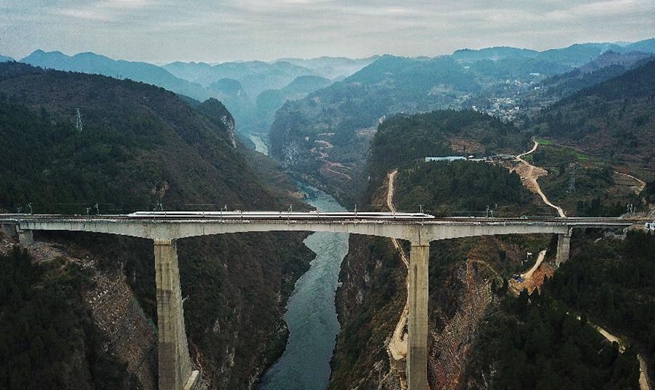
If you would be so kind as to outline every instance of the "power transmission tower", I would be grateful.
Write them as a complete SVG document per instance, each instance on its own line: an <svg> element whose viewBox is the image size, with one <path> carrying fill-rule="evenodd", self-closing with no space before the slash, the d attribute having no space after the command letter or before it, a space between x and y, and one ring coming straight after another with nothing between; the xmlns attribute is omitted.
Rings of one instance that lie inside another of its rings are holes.
<svg viewBox="0 0 655 390"><path fill-rule="evenodd" d="M83 128L82 117L79 108L76 108L76 130L77 128L78 132L82 132Z"/></svg>
<svg viewBox="0 0 655 390"><path fill-rule="evenodd" d="M572 193L570 192L575 192L575 177L577 165L574 163L572 164L571 165L571 175L569 183L569 187L567 192Z"/></svg>

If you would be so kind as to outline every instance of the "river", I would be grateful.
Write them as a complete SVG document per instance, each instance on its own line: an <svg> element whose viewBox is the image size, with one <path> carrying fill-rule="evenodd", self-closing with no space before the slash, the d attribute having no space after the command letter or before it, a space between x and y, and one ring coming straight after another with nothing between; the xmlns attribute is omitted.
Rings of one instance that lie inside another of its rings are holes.
<svg viewBox="0 0 655 390"><path fill-rule="evenodd" d="M260 134L251 134L248 136L255 146L255 150L265 155L268 155L269 153L268 147Z"/></svg>
<svg viewBox="0 0 655 390"><path fill-rule="evenodd" d="M318 390L327 388L331 370L329 364L332 357L336 336L340 329L334 304L341 262L348 251L348 234L338 233L316 232L307 237L303 243L317 255L310 265L310 269L296 282L295 288L287 304L287 311L284 317L289 329L289 338L284 354L265 374L259 389L264 390ZM307 194L307 202L321 211L346 211L331 196L315 188L299 184L300 189Z"/></svg>

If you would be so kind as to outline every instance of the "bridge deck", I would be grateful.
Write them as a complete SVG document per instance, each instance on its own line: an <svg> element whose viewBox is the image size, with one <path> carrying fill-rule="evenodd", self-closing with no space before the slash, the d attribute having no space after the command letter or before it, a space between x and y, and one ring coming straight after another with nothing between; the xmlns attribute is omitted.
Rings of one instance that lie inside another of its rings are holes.
<svg viewBox="0 0 655 390"><path fill-rule="evenodd" d="M77 216L55 215L0 214L0 224L16 224L20 230L48 230L81 231L123 235L160 240L172 240L189 237L219 234L283 231L319 231L349 233L405 239L414 242L424 242L462 237L503 234L535 234L544 233L563 234L572 228L619 228L635 225L643 226L643 221L612 218L484 218L463 217L438 218L422 213L391 213L347 212L329 213L307 212L141 212L124 215Z"/></svg>

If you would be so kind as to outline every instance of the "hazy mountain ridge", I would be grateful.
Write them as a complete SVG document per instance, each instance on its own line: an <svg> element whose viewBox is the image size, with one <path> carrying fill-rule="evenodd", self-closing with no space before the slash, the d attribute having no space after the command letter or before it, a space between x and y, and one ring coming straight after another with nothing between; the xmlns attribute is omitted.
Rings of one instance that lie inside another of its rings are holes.
<svg viewBox="0 0 655 390"><path fill-rule="evenodd" d="M564 48L537 52L511 48L495 48L459 51L452 55L433 58L412 58L384 56L342 81L315 92L300 101L286 103L277 113L269 134L272 155L292 170L317 184L322 183L328 191L341 197L343 188L352 188L350 178L359 176L365 158L371 130L386 116L401 112L414 113L448 108L453 109L471 108L508 120L539 110L560 97L537 91L540 82L549 76L570 72L574 66L587 64L608 52L594 66L601 67L611 62L609 51L621 52L622 61L627 63L643 55L634 53L633 47L650 47L647 40L623 46L606 43L577 44ZM586 78L577 88L603 80L598 73L596 79ZM618 76L610 70L605 77Z"/></svg>
<svg viewBox="0 0 655 390"><path fill-rule="evenodd" d="M342 185L350 186L350 179L361 174L371 136L378 124L385 116L400 112L424 112L439 108L459 108L463 97L480 89L470 73L450 58L417 59L389 56L383 56L354 75L311 94L299 101L287 102L277 113L269 135L271 142L271 154L299 174L308 174L308 179L335 188Z"/></svg>
<svg viewBox="0 0 655 390"><path fill-rule="evenodd" d="M613 52L606 52L593 61L571 71L566 73L553 76L543 80L539 84L540 91L535 90L530 91L535 97L540 96L545 101L555 101L571 95L579 91L593 86L608 80L619 76L631 69L638 66L649 59L655 58L654 54L637 52L629 52L624 54Z"/></svg>
<svg viewBox="0 0 655 390"><path fill-rule="evenodd" d="M80 72L94 74L99 74L119 79L126 78L159 86L177 93L189 96L199 100L205 100L210 97L209 93L199 85L190 83L174 76L160 67L144 62L133 62L121 60L115 60L108 57L92 53L80 53L70 57L60 52L45 52L41 50L37 50L20 61L31 65L58 70Z"/></svg>
<svg viewBox="0 0 655 390"><path fill-rule="evenodd" d="M324 77L318 76L306 75L308 76L300 76L295 79L281 90L285 94L292 96L296 94L308 94L317 90L328 86L332 83L329 79Z"/></svg>
<svg viewBox="0 0 655 390"><path fill-rule="evenodd" d="M313 70L285 62L268 63L261 61L246 61L242 62L229 62L210 66L204 63L175 63L162 66L177 76L187 80L192 80L206 87L222 79L233 79L239 81L249 96L256 98L262 91L270 89L280 89L292 82L296 77L307 75L317 75Z"/></svg>
<svg viewBox="0 0 655 390"><path fill-rule="evenodd" d="M312 69L282 61L271 63L260 61L245 61L224 63L212 66L205 63L192 63L176 62L163 66L178 77L203 84L211 95L221 100L237 119L237 132L246 135L253 133L267 133L275 112L288 100L302 98L312 91L330 85Z"/></svg>
<svg viewBox="0 0 655 390"><path fill-rule="evenodd" d="M308 59L284 58L277 61L286 62L311 69L321 76L331 80L335 80L347 77L355 73L379 58L379 56L373 56L371 57L358 59L354 59L342 57L323 57Z"/></svg>
<svg viewBox="0 0 655 390"><path fill-rule="evenodd" d="M0 55L0 63L3 62L9 62L14 61L14 59L10 57L6 56Z"/></svg>
<svg viewBox="0 0 655 390"><path fill-rule="evenodd" d="M475 49L464 49L456 50L452 55L453 58L459 61L466 62L476 62L482 60L490 60L495 61L508 58L534 58L538 56L539 52L535 50L510 47L489 47L491 48Z"/></svg>

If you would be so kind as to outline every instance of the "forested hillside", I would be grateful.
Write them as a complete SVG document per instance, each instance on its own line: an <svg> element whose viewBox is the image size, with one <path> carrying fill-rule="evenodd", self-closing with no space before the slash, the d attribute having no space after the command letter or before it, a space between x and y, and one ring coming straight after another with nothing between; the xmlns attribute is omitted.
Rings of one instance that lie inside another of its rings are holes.
<svg viewBox="0 0 655 390"><path fill-rule="evenodd" d="M218 101L208 101L194 109L173 93L149 85L99 76L39 70L23 64L9 63L0 65L0 208L7 211L31 211L25 206L30 202L34 213L118 213L162 207L166 209L218 209L227 205L229 209L255 210L287 208L289 203L299 204L282 191L271 189L251 169L233 137L231 116ZM178 242L183 295L190 297L185 306L186 325L194 363L202 365L203 375L218 388L251 388L263 370L277 358L286 333L281 319L286 300L296 280L306 268L311 255L301 242L303 234L256 234L185 239ZM123 273L143 312L156 323L156 308L152 244L144 240L89 234L38 234L36 238L66 250L88 253L78 261L99 263L99 273ZM102 369L101 361L126 360L111 345L101 358L86 359L91 370ZM73 353L61 356L65 365L95 354L91 347L80 342ZM16 368L15 372L30 375L30 360L19 354L1 364ZM128 386L126 378L135 375L118 365L111 374L121 377L117 387ZM56 369L55 361L46 356L38 363L45 371ZM89 321L70 311L71 327ZM13 329L12 337L27 337L28 327ZM39 278L26 281L25 289L39 288ZM63 267L61 277L69 278L73 268ZM64 296L67 305L74 305L76 295ZM62 388L75 388L72 382L63 381ZM77 108L81 115L82 126L77 126ZM31 384L28 376L15 379ZM78 283L72 287L84 290L86 286ZM56 320L43 312L44 319Z"/></svg>
<svg viewBox="0 0 655 390"><path fill-rule="evenodd" d="M655 147L654 141L655 123L655 61L651 61L620 76L608 80L562 100L546 110L530 123L530 128L536 133L551 137L561 143L575 147L613 164L630 166L634 172L652 169Z"/></svg>
<svg viewBox="0 0 655 390"><path fill-rule="evenodd" d="M586 314L590 320L614 332L627 337L634 350L645 354L649 364L649 372L655 372L655 250L655 235L638 232L629 232L624 240L598 240L596 235L592 233L580 237L580 242L573 250L573 256L552 279L545 287L548 294L565 303L574 311Z"/></svg>
<svg viewBox="0 0 655 390"><path fill-rule="evenodd" d="M451 216L456 211L466 210L466 215L481 215L488 205L497 212L513 215L519 214L529 206L531 195L521 184L518 176L502 167L483 162L462 161L444 162L424 162L424 156L458 153L474 153L494 150L506 151L522 147L524 141L514 127L482 114L469 111L437 111L427 114L401 115L391 118L381 125L372 143L367 173L371 178L368 192L360 202L378 210L388 210L386 203L388 185L387 173L399 168L394 184L394 204L399 211L419 211L420 205L425 212ZM387 346L401 314L406 298L407 269L390 240L382 238L351 237L350 244L351 251L344 261L340 277L342 284L337 294L338 312L343 331L338 339L330 388L337 389L359 384L364 388L394 389L399 386L398 376L404 376L404 361L391 358ZM525 250L534 251L548 243L548 238L540 236L533 238L515 237L466 239L434 242L430 245L429 306L430 347L428 368L431 386L438 388L448 387L461 375L477 328L477 321L491 301L488 291L502 288L503 282L498 274L508 277L520 266Z"/></svg>
<svg viewBox="0 0 655 390"><path fill-rule="evenodd" d="M21 62L35 66L50 69L98 74L121 79L126 78L159 86L183 95L190 96L196 99L204 100L210 97L208 91L198 85L176 77L167 71L155 65L143 62L135 62L120 60L114 60L108 57L88 52L69 56L59 52L45 52L41 50L36 50L28 56L22 59Z"/></svg>
<svg viewBox="0 0 655 390"><path fill-rule="evenodd" d="M0 253L2 268L0 275L0 334L0 361L0 388L21 390L36 389L112 389L121 388L125 374L125 365L115 357L102 351L109 339L99 331L84 308L82 289L87 289L92 282L88 271L73 263L65 264L54 262L50 264L35 264L28 253L16 247L9 253Z"/></svg>
<svg viewBox="0 0 655 390"><path fill-rule="evenodd" d="M650 363L647 371L652 372L655 349L654 329L655 301L653 277L655 270L655 260L652 248L655 243L655 235L630 231L623 240L598 237L597 231L576 235L572 256L543 286L541 294L537 291L530 295L524 290L517 298L505 297L499 308L488 312L484 320L476 345L476 355L472 358L468 371L468 386L473 387L488 383L494 390L519 385L524 388L638 388L639 367L634 356L640 352ZM617 344L611 345L602 338L594 326L600 326L619 336L628 347L625 352L621 352Z"/></svg>
<svg viewBox="0 0 655 390"><path fill-rule="evenodd" d="M170 208L197 208L196 204L225 205L245 209L272 208L275 201L261 189L261 182L248 167L241 153L233 146L232 119L229 113L223 115L225 123L220 120L220 109L216 109L214 121L207 105L198 107L205 115L182 102L175 94L144 84L81 74L40 71L27 67L24 74L0 79L2 126L0 191L4 207L14 209L31 202L35 212L57 212L84 213L86 207L99 203L103 212L124 212L140 209L151 209L159 202ZM80 112L83 126L79 130L75 128L77 108ZM19 64L6 64L5 68L24 68Z"/></svg>
<svg viewBox="0 0 655 390"><path fill-rule="evenodd" d="M362 70L340 82L313 93L299 101L286 103L277 113L269 135L271 143L271 154L295 172L303 175L307 179L340 195L344 189L355 187L363 168L367 154L368 146L375 128L386 116L405 111L410 112L429 111L438 108L458 108L463 95L477 91L480 87L467 71L450 58L418 59L384 56ZM354 200L352 193L347 195L350 201Z"/></svg>
<svg viewBox="0 0 655 390"><path fill-rule="evenodd" d="M531 296L524 289L518 297L503 296L500 307L492 311L484 318L474 347L475 351L468 368L467 387L472 388L487 387L491 389L524 388L537 389L541 388L612 389L638 389L639 368L633 349L621 354L618 344L610 345L585 318L579 319L570 313L566 305L546 294L540 295L537 289Z"/></svg>
<svg viewBox="0 0 655 390"><path fill-rule="evenodd" d="M371 175L374 186L380 186L387 172L395 168L408 168L417 160L423 161L425 157L457 155L462 156L473 155L477 157L490 156L500 153L516 154L529 146L529 135L519 133L518 128L487 115L468 110L459 111L451 110L438 110L425 114L393 116L381 124L371 145L371 155L368 160L367 173Z"/></svg>
<svg viewBox="0 0 655 390"><path fill-rule="evenodd" d="M635 347L624 353L606 341L585 318L585 304L580 303L581 322L569 312L573 306L547 287L545 293L512 295L512 277L530 268L534 254L547 249L546 264L554 257L556 243L551 235L519 235L437 241L430 244L429 337L428 377L431 388L573 388L636 388L639 373ZM434 154L512 152L528 148L529 138L513 126L475 112L438 111L427 114L394 116L381 124L372 142L367 173L370 177L368 193L359 203L385 211L390 171L397 169L393 202L398 210L416 212L420 209L438 215L458 214L484 216L487 206L498 216L534 215L534 195L522 185L518 175L499 165L475 161L424 162L423 157ZM404 360L391 357L401 348L393 329L399 324L406 297L407 269L397 251L387 238L351 237L351 251L344 261L340 277L342 283L337 296L339 318L343 329L338 339L330 388L337 389L356 385L362 388L397 389L404 375ZM615 304L615 315L640 316L634 331L648 332L649 306L635 303L620 308ZM635 279L627 275L640 275L630 286L643 282L649 272L646 259L626 269L626 276L614 276L622 281ZM556 289L564 293L572 288L580 290L586 275L578 274L568 281L568 287ZM545 286L555 285L560 277L552 265L545 265L544 272L556 277ZM628 235L626 247L648 246L642 237L640 245L627 244L636 237ZM596 196L603 197L611 191L609 186L599 188ZM623 273L616 268L608 268L616 275ZM581 179L580 188L585 188L586 182ZM581 265L580 271L593 265ZM617 248L612 240L608 247ZM561 269L571 266L572 260Z"/></svg>

